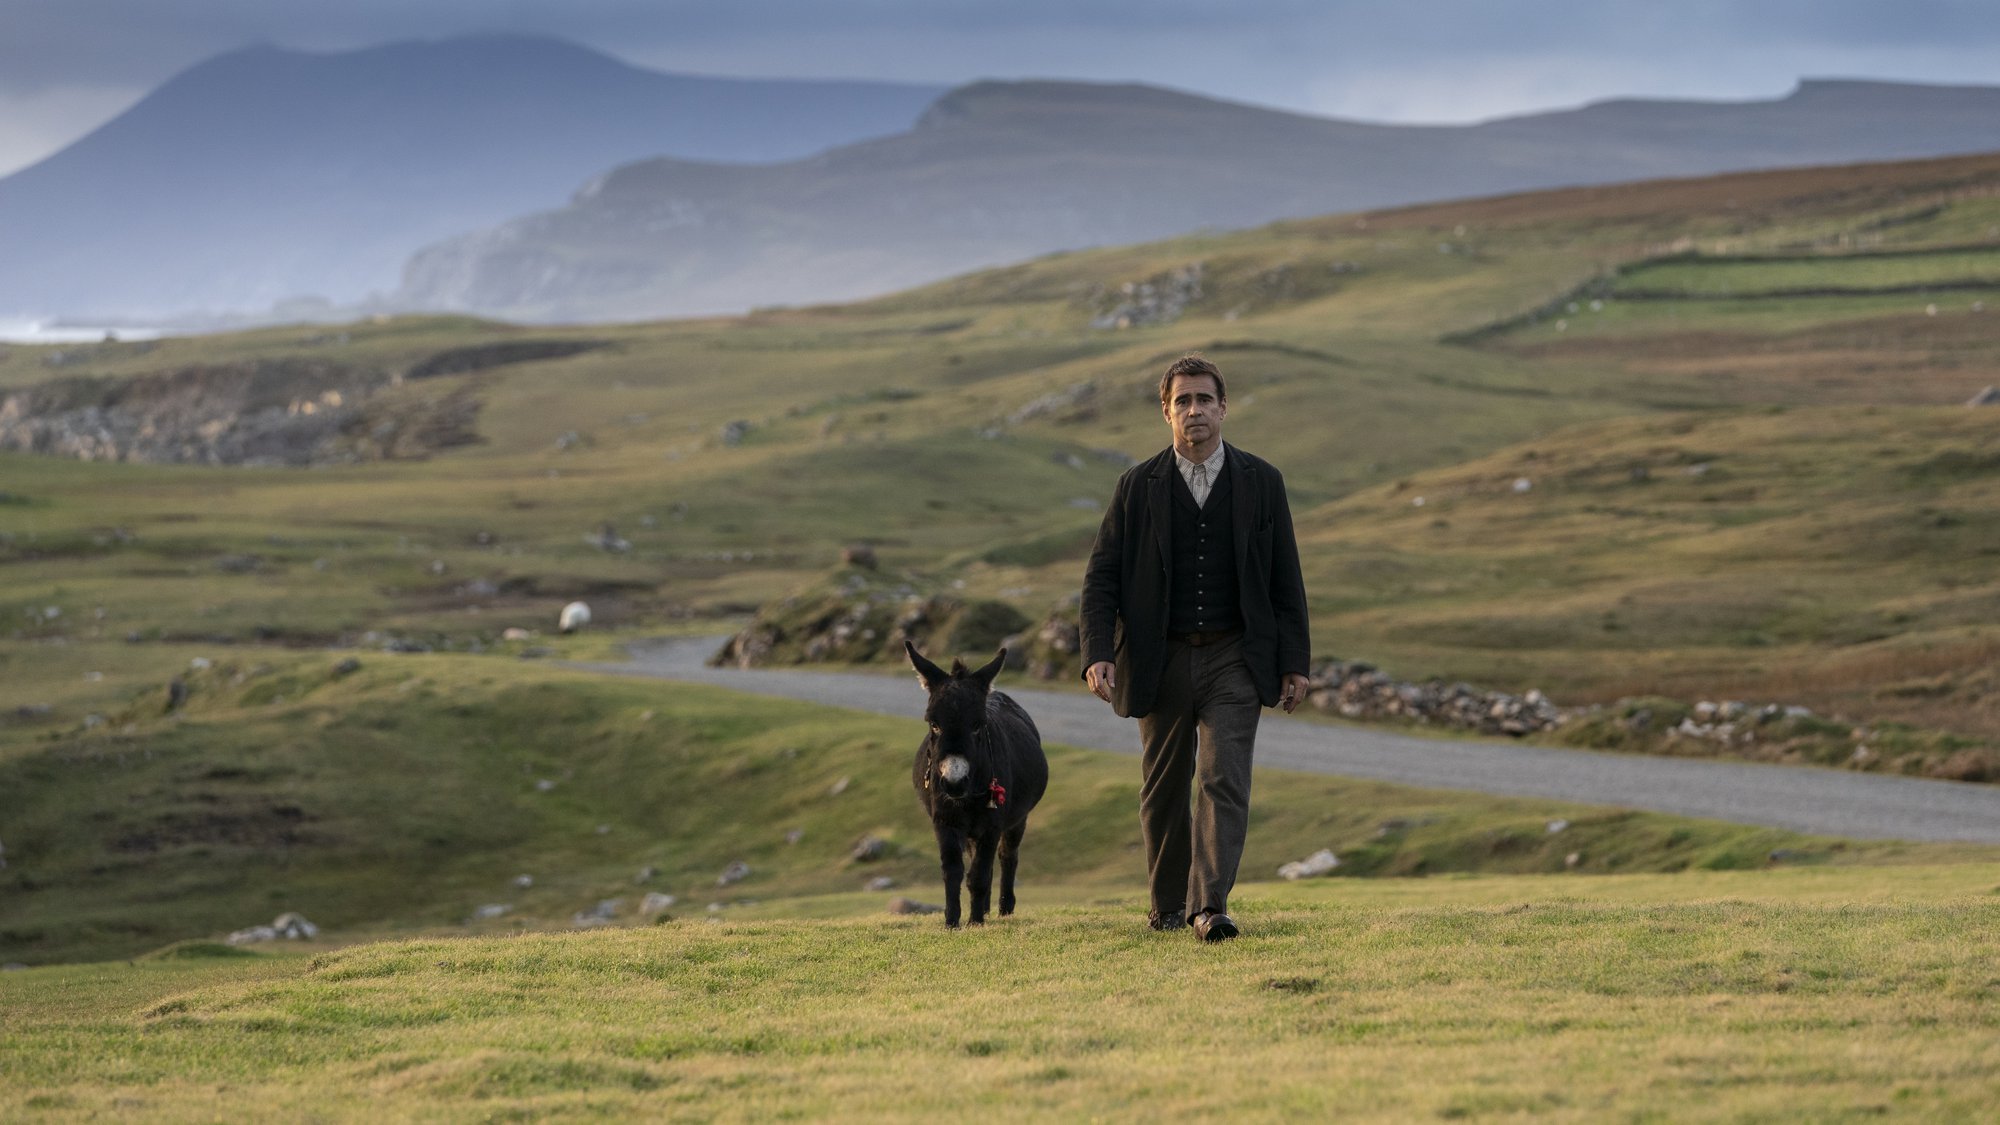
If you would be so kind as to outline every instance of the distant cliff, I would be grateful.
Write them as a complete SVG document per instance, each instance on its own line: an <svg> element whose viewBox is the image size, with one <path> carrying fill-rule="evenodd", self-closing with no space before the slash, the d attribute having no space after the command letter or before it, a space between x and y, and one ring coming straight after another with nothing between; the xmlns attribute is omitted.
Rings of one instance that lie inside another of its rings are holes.
<svg viewBox="0 0 2000 1125"><path fill-rule="evenodd" d="M1542 188L1783 166L1900 159L2000 149L2000 87L1938 87L1866 82L1810 81L1782 100L1734 103L1623 100L1464 127L1381 126L1283 113L1144 86L1056 82L980 83L954 90L934 102L910 130L779 165L742 168L667 158L629 164L588 182L567 206L438 242L410 260L396 300L405 306L527 318L588 320L739 311L756 305L853 299L1053 251L1168 237L1203 228L1245 227L1283 218Z"/></svg>

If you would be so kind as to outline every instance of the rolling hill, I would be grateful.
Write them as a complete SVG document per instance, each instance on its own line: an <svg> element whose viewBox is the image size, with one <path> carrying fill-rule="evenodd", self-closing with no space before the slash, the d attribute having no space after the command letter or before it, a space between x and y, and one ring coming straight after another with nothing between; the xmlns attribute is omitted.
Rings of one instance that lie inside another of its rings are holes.
<svg viewBox="0 0 2000 1125"><path fill-rule="evenodd" d="M15 425L50 402L81 416L246 371L260 409L323 403L344 455L303 468L175 463L142 444L67 457L0 452L0 826L7 848L5 927L48 957L123 950L320 901L345 925L450 927L530 865L569 873L522 908L550 925L628 886L642 863L705 891L725 851L750 855L773 899L845 888L850 833L907 830L908 795L863 780L902 772L897 725L545 671L520 658L609 655L634 634L723 627L836 571L844 545L871 544L884 580L1007 601L1038 620L1073 592L1100 508L1122 466L1164 442L1152 384L1171 357L1201 348L1231 376L1230 438L1283 467L1301 529L1317 649L1415 678L1461 679L1583 703L1652 694L1809 704L1874 733L1988 752L2000 738L1995 679L2000 413L1959 404L2000 377L2000 156L1983 156L1580 188L1340 215L1037 259L856 304L698 321L533 329L451 317L374 318L345 326L0 351L0 418ZM1299 789L1311 799L1271 806L1267 860L1333 835L1385 871L1556 867L1551 842L1483 805L1369 851L1380 823L1329 812L1390 799ZM1129 771L1099 775L1079 756L1060 854L1080 858L1042 873L1078 887L1128 874ZM1765 862L1777 844L1609 818L1600 852L1637 868ZM429 418L451 401L472 405L469 442L404 445L388 422ZM578 639L545 636L569 599L590 600L601 627ZM774 799L815 833L811 852L789 852L768 811ZM866 817L834 818L823 802L845 774ZM1781 850L1832 858L1892 855L1791 842ZM165 685L178 676L193 694L170 716ZM1881 770L1883 758L1854 753L1841 768Z"/></svg>
<svg viewBox="0 0 2000 1125"><path fill-rule="evenodd" d="M1808 80L1782 100L1743 103L1621 101L1470 126L1392 126L1300 116L1157 88L1058 82L980 82L945 94L908 131L776 165L744 169L664 158L622 166L590 182L568 205L442 241L411 258L396 300L405 307L540 320L601 320L734 312L755 306L849 300L1044 253L1162 238L1202 229L1246 227L1285 218L1531 189L1771 167L1907 158L2000 149L2000 89Z"/></svg>

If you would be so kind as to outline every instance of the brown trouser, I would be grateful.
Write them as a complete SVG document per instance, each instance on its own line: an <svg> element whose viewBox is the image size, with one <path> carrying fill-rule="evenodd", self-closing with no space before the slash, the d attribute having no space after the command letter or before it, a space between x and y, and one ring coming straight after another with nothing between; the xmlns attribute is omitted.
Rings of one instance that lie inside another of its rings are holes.
<svg viewBox="0 0 2000 1125"><path fill-rule="evenodd" d="M1142 835L1148 861L1151 907L1155 917L1181 916L1189 921L1204 911L1226 911L1247 833L1253 742L1262 707L1251 673L1243 661L1240 636L1197 647L1169 638L1161 684L1151 712L1138 720L1143 744L1141 808Z"/></svg>

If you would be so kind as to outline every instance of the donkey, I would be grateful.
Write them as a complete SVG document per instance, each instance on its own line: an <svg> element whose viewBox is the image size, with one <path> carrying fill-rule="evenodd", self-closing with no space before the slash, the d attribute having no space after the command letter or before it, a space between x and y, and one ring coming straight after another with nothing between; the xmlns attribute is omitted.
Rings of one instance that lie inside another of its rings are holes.
<svg viewBox="0 0 2000 1125"><path fill-rule="evenodd" d="M973 672L956 659L949 674L925 658L906 640L906 652L930 698L925 716L930 728L914 759L912 780L919 799L932 823L940 855L946 896L945 925L955 929L961 924L960 890L965 874L965 853L971 851L971 925L982 925L987 916L996 851L1001 866L1000 915L1011 915L1015 906L1015 875L1027 818L1046 790L1049 773L1038 730L1029 715L1010 696L989 690L1006 657L1005 648L987 665Z"/></svg>

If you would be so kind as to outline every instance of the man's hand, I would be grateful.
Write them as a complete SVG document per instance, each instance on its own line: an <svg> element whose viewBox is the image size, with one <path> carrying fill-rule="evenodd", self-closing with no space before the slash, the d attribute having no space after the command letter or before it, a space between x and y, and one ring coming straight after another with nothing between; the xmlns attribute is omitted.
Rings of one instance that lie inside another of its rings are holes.
<svg viewBox="0 0 2000 1125"><path fill-rule="evenodd" d="M1089 666L1086 672L1087 685L1096 696L1107 702L1111 702L1111 693L1115 685L1115 668L1112 663L1100 661Z"/></svg>
<svg viewBox="0 0 2000 1125"><path fill-rule="evenodd" d="M1283 711L1289 714L1303 701L1309 688L1309 682L1306 676L1294 672L1283 676L1279 705Z"/></svg>

